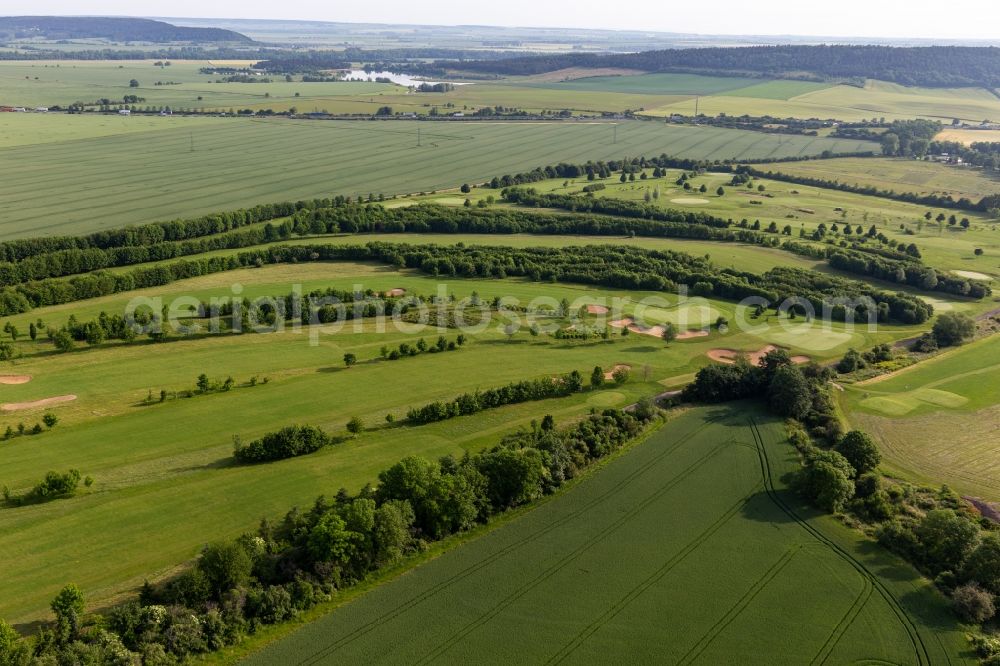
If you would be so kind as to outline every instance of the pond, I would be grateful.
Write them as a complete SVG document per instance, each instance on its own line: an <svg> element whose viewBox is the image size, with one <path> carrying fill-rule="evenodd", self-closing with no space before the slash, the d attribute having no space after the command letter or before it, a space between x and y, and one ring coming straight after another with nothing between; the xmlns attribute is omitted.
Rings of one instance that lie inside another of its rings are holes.
<svg viewBox="0 0 1000 666"><path fill-rule="evenodd" d="M406 74L396 73L385 71L375 71L367 72L363 70L353 69L349 71L344 70L344 79L349 80L374 81L377 79L387 79L396 84L409 87L416 87L424 83L433 85L441 82L417 78ZM467 82L447 82L457 86L467 85Z"/></svg>

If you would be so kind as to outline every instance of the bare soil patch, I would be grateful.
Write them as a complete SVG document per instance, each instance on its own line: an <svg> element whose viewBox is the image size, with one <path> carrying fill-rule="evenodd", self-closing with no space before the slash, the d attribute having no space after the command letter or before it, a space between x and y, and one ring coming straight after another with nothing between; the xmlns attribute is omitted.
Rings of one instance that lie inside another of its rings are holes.
<svg viewBox="0 0 1000 666"><path fill-rule="evenodd" d="M741 353L740 351L728 349L714 349L708 351L707 354L712 360L727 364L734 364L737 358ZM752 364L757 365L766 354L780 348L774 345L768 345L754 352L745 353ZM796 364L804 364L811 361L811 357L801 355L791 357L792 362Z"/></svg>
<svg viewBox="0 0 1000 666"><path fill-rule="evenodd" d="M406 295L406 289L400 288L396 288L385 292L385 296L390 297L400 297Z"/></svg>
<svg viewBox="0 0 1000 666"><path fill-rule="evenodd" d="M991 281L993 278L989 275L973 271L957 270L952 272L957 276L969 279L987 281Z"/></svg>
<svg viewBox="0 0 1000 666"><path fill-rule="evenodd" d="M33 378L29 375L2 375L0 378L0 385L18 385L28 383Z"/></svg>
<svg viewBox="0 0 1000 666"><path fill-rule="evenodd" d="M70 402L77 399L77 395L65 395L47 398L35 401L18 403L7 403L0 406L0 410L7 412L25 410L43 407Z"/></svg>
<svg viewBox="0 0 1000 666"><path fill-rule="evenodd" d="M592 304L587 304L587 314L594 315L607 314L610 310L604 306Z"/></svg>
<svg viewBox="0 0 1000 666"><path fill-rule="evenodd" d="M632 370L632 366L627 364L616 364L611 371L606 372L604 375L605 380L609 380L609 381L614 379L614 373L620 369Z"/></svg>
<svg viewBox="0 0 1000 666"><path fill-rule="evenodd" d="M632 332L653 337L662 338L664 327L659 325L650 327L644 327L637 324L630 317L610 322L610 326L618 329L627 327ZM684 340L703 337L707 337L710 333L705 330L689 330L678 333L676 340Z"/></svg>

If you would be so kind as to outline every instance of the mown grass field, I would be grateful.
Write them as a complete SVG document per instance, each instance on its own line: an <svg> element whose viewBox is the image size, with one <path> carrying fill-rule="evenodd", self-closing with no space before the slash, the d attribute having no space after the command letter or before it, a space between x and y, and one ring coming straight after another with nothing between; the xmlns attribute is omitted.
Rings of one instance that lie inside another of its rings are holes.
<svg viewBox="0 0 1000 666"><path fill-rule="evenodd" d="M993 502L1000 502L1000 388L1000 338L993 337L953 350L884 379L849 386L844 398L851 421L879 435L889 465L907 475L934 484L946 483L961 492Z"/></svg>
<svg viewBox="0 0 1000 666"><path fill-rule="evenodd" d="M648 440L541 507L374 590L247 658L247 664L292 663L593 663L613 661L708 664L763 663L774 664L833 663L966 664L964 640L939 595L912 570L884 552L871 548L836 522L804 508L781 479L799 464L778 423L742 406L694 410L668 423Z"/></svg>
<svg viewBox="0 0 1000 666"><path fill-rule="evenodd" d="M2 114L0 132L44 136L51 127L65 134L67 124L79 127L82 138L0 148L0 159L14 166L0 183L0 238L76 233L194 215L270 201L292 200L319 196L430 191L561 161L620 158L623 153L723 159L816 155L824 150L849 151L871 149L869 142L772 135L712 128L689 128L639 121L618 124L616 143L613 126L603 123L478 123L352 122L227 119L198 119L188 124L170 118L146 131L92 136L107 129L108 116ZM123 126L142 118L112 118ZM419 129L422 147L416 146Z"/></svg>
<svg viewBox="0 0 1000 666"><path fill-rule="evenodd" d="M903 158L879 158L875 159L841 158L829 160L761 165L762 169L862 186L873 186L883 190L893 190L899 193L908 192L924 195L935 194L950 195L957 199L966 198L975 201L1000 190L1000 182L982 170L970 167L953 166L930 161L921 161Z"/></svg>
<svg viewBox="0 0 1000 666"><path fill-rule="evenodd" d="M502 434L551 412L562 423L596 407L623 406L681 384L709 360L705 353L716 346L754 351L772 342L820 360L834 358L850 346L863 347L914 335L914 328L888 327L872 333L835 327L801 336L788 320L760 319L755 330L664 344L659 338L638 334L585 344L531 336L523 329L508 341L498 320L459 351L380 362L380 346L436 339L439 331L380 332L372 321L317 335L317 345L309 345L309 331L184 339L158 344L110 344L59 355L44 353L50 342L17 343L28 356L4 367L4 374L31 375L30 383L0 386L0 403L22 402L73 394L77 400L50 408L62 421L52 431L0 444L0 484L21 492L50 470L76 467L96 480L93 487L73 499L0 511L0 530L11 536L5 575L0 583L0 615L18 623L43 617L50 597L68 580L78 583L98 607L193 558L204 543L253 528L257 522L344 486L355 491L405 454L416 453L432 457L493 445ZM236 283L247 297L288 294L297 283L306 291L323 286L384 290L399 288L427 296L437 293L437 279L357 264L302 264L246 270L194 279L166 287L36 311L11 320L23 330L36 318L61 326L73 312L84 321L103 311L121 312L129 298L141 296L230 296ZM386 413L401 418L409 407L523 379L618 365L632 366L632 380L621 387L554 400L509 407L419 428L385 426ZM259 467L232 466L230 460L233 434L246 441L294 422L309 423L340 433L351 416L360 416L370 430L356 439L308 457ZM583 303L622 298L622 313L633 316L645 294L511 280L455 280L444 283L444 294L516 297L523 303L539 297ZM721 314L736 322L734 305L720 301L680 304L675 297L654 294L666 300L641 311L649 324L671 321L685 329L704 327ZM218 381L231 375L239 386L234 391L140 406L149 392L190 390L201 372ZM39 421L45 408L0 413L0 428ZM360 365L344 370L343 354L356 353ZM251 388L243 386L254 375L271 381Z"/></svg>

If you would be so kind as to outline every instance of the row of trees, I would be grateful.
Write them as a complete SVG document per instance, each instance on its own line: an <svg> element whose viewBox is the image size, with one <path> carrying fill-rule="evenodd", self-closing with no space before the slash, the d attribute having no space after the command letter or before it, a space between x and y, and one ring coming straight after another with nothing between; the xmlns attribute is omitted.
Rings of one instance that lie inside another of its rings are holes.
<svg viewBox="0 0 1000 666"><path fill-rule="evenodd" d="M472 456L431 461L411 456L379 474L378 487L368 486L355 496L342 489L335 497L320 497L306 510L292 509L278 524L263 521L258 531L235 540L210 544L202 552L194 568L164 585L145 585L139 598L119 605L100 618L85 617L83 596L75 585L68 585L51 604L57 621L31 639L20 640L8 624L0 621L0 663L25 666L35 658L61 663L168 663L235 644L262 626L285 621L411 553L425 549L427 543L470 529L509 509L527 504L557 489L595 461L610 454L641 433L646 424L656 418L656 409L646 402L630 413L614 410L591 415L575 425L559 430L551 417L504 438L497 446Z"/></svg>
<svg viewBox="0 0 1000 666"><path fill-rule="evenodd" d="M865 79L873 78L912 86L997 88L1000 84L1000 56L994 48L942 46L920 47L895 47L872 45L782 45L771 46L671 49L612 55L581 53L451 61L435 61L424 66L430 72L449 70L499 75L530 75L576 67L595 68L615 67L654 72L692 72L708 75L775 78L793 77L811 80L835 80L852 79L860 86Z"/></svg>
<svg viewBox="0 0 1000 666"><path fill-rule="evenodd" d="M523 276L535 279L646 290L673 290L680 284L702 284L706 295L735 300L756 296L772 304L792 297L808 300L817 311L822 311L827 298L869 298L879 320L921 324L931 316L933 308L915 296L885 292L869 284L822 275L799 269L779 267L760 275L713 266L707 259L669 251L652 251L634 247L604 246L557 248L465 247L371 243L364 246L316 245L276 246L225 256L188 260L120 273L95 273L66 280L47 280L0 290L0 315L25 312L36 306L57 304L146 287L163 285L182 279L250 266L321 260L374 260L402 268L417 268L429 274L469 277L494 277ZM868 321L870 307L861 303L849 311L839 305L832 308L833 316L839 320Z"/></svg>
<svg viewBox="0 0 1000 666"><path fill-rule="evenodd" d="M423 424L445 420L507 405L566 396L579 392L583 386L582 374L575 370L561 378L548 378L515 382L500 387L463 394L450 401L445 402L437 401L423 406L410 409L406 419L415 424Z"/></svg>

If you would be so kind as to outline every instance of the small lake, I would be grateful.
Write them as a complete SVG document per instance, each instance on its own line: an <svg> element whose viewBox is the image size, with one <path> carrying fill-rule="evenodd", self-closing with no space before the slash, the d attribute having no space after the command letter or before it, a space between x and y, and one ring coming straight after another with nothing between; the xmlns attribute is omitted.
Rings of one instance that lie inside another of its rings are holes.
<svg viewBox="0 0 1000 666"><path fill-rule="evenodd" d="M384 71L373 71L369 72L355 69L345 73L345 80L350 80L373 81L377 78L387 79L396 84L409 87L417 87L424 83L433 85L445 82L433 81L413 77L409 75ZM468 85L468 82L446 82L456 86Z"/></svg>

